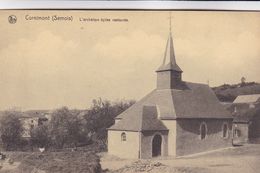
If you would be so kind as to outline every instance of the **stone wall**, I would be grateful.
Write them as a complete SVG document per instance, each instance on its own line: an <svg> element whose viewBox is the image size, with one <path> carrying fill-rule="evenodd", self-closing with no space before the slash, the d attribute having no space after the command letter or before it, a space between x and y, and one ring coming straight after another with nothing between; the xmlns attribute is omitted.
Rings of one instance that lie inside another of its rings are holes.
<svg viewBox="0 0 260 173"><path fill-rule="evenodd" d="M208 151L216 149L228 147L232 146L232 121L231 119L227 120L217 119L178 119L177 122L177 126L176 149L176 155L179 156L187 155L202 152ZM202 122L206 123L207 127L207 134L205 138L206 139L201 139L200 136L200 126ZM223 126L224 122L228 124L228 137L226 138L223 137Z"/></svg>

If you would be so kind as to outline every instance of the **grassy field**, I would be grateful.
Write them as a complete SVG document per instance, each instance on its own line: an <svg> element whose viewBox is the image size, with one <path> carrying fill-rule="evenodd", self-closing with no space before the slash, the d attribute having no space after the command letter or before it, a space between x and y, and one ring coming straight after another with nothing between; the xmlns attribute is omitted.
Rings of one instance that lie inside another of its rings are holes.
<svg viewBox="0 0 260 173"><path fill-rule="evenodd" d="M47 152L43 153L35 152L17 152L7 153L8 159L2 165L4 166L0 169L0 173L97 173L101 172L101 167L99 163L99 157L93 152L89 152L75 151L73 152L69 151L64 152ZM12 164L9 163L9 159L13 160Z"/></svg>

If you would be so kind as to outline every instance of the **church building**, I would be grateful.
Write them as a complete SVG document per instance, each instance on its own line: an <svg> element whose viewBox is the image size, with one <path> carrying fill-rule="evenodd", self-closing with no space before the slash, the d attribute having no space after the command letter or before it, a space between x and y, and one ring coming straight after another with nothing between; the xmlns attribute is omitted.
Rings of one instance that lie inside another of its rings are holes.
<svg viewBox="0 0 260 173"><path fill-rule="evenodd" d="M228 147L232 146L232 116L220 103L215 94L208 85L183 81L182 76L183 71L177 64L174 51L173 40L171 31L170 31L163 60L162 65L156 70L157 76L157 87L152 91L125 111L116 117L115 124L108 128L108 153L123 158L141 158L145 159L160 156L171 156L176 157Z"/></svg>

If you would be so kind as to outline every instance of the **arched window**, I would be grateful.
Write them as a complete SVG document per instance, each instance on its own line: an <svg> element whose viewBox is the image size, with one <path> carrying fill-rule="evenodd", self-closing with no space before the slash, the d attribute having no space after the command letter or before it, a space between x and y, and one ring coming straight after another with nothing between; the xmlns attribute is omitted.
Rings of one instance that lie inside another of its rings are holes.
<svg viewBox="0 0 260 173"><path fill-rule="evenodd" d="M235 129L234 132L234 137L240 137L241 133L242 132L238 129Z"/></svg>
<svg viewBox="0 0 260 173"><path fill-rule="evenodd" d="M126 133L124 132L122 133L121 134L121 141L126 141Z"/></svg>
<svg viewBox="0 0 260 173"><path fill-rule="evenodd" d="M224 138L228 138L228 124L226 123L224 123L222 129L223 134L222 137Z"/></svg>
<svg viewBox="0 0 260 173"><path fill-rule="evenodd" d="M206 138L207 132L207 127L205 122L203 122L202 124L201 122L200 129L200 139L202 140Z"/></svg>

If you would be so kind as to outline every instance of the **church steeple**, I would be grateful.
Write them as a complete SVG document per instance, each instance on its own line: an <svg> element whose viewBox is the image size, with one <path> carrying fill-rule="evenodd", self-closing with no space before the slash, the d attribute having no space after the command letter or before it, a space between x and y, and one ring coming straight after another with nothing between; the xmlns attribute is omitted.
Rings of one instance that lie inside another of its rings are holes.
<svg viewBox="0 0 260 173"><path fill-rule="evenodd" d="M170 29L168 38L165 51L162 65L157 69L157 89L170 89L179 88L177 87L181 85L182 78L181 76L183 71L181 69L177 64L175 57L173 41L171 27L171 17L170 20L170 25L169 29Z"/></svg>
<svg viewBox="0 0 260 173"><path fill-rule="evenodd" d="M164 57L162 65L158 68L157 72L162 71L170 70L174 70L177 71L182 72L181 68L178 66L176 62L174 49L173 42L172 34L170 31L169 36L167 42L166 48L165 50Z"/></svg>

